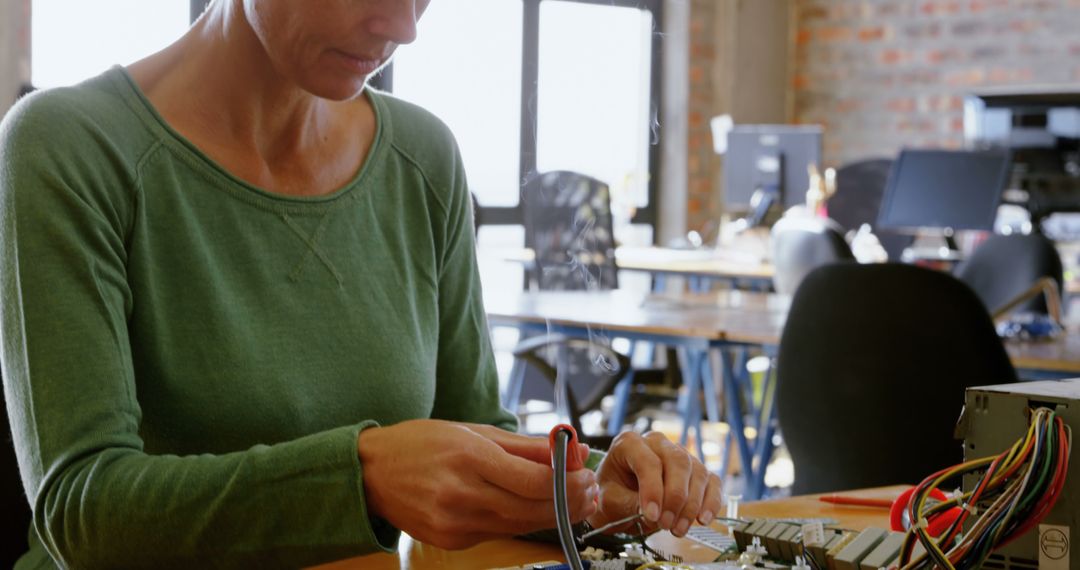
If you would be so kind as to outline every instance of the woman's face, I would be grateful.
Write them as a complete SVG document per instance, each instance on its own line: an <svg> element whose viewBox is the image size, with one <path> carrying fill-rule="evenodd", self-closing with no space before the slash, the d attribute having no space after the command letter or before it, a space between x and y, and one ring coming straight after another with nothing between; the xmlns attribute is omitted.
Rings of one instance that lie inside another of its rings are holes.
<svg viewBox="0 0 1080 570"><path fill-rule="evenodd" d="M245 14L276 70L310 93L332 100L347 100L360 94L368 78L388 60L398 45L410 43L415 39L417 21L431 0L243 0Z"/></svg>

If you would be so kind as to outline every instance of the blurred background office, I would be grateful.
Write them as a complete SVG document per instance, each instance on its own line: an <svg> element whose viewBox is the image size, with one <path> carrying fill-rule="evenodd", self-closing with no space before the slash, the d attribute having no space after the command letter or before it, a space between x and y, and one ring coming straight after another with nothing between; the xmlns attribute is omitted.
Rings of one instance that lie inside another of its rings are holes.
<svg viewBox="0 0 1080 570"><path fill-rule="evenodd" d="M487 296L527 289L613 289L628 291L744 291L779 296L761 301L770 312L779 302L800 304L799 285L822 264L897 260L953 274L974 292L990 318L1034 310L1069 328L1069 302L1080 273L1080 0L433 0L420 25L419 42L401 48L392 66L372 83L439 114L458 137L477 207L478 251ZM713 467L726 470L734 445L731 411L715 409L722 376L720 369L747 377L745 401L763 417L746 438L782 444L783 416L774 435L762 376L775 369L780 328L769 342L744 343L718 357L600 325L590 328L585 340L635 369L609 394L579 394L584 427L607 436L638 423L674 431L694 423ZM0 9L0 114L28 89L65 86L140 58L178 38L206 4L201 0L7 0ZM554 249L588 253L565 261L600 268L572 287L544 278L545 249L561 229L526 228L530 221L546 219L522 197L523 189L544 187L547 172L564 188L591 189L567 194L563 212L589 205L591 249L572 243ZM507 403L538 431L551 419L552 385L527 364L530 356L568 346L561 337L519 344L534 332L504 323L492 328ZM790 486L792 468L788 465L764 482L770 489ZM553 358L568 370L596 367L593 359ZM673 268L681 263L724 263L724 272ZM1007 284L994 261L1015 269ZM981 316L974 337L985 338ZM1050 315L1063 301L1064 315Z"/></svg>

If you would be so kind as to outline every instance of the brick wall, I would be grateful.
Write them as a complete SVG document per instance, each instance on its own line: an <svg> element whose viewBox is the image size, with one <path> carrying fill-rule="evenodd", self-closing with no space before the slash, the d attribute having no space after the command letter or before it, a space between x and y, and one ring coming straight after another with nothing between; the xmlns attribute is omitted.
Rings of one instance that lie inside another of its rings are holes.
<svg viewBox="0 0 1080 570"><path fill-rule="evenodd" d="M693 230L703 230L718 214L719 201L716 194L716 181L719 176L719 158L714 154L709 119L717 113L716 100L721 89L715 71L721 32L717 24L717 11L722 5L715 0L691 0L690 7L689 73L688 130L687 164L688 168L687 208L686 227Z"/></svg>
<svg viewBox="0 0 1080 570"><path fill-rule="evenodd" d="M833 165L860 158L893 154L903 146L932 146L957 147L963 144L963 95L981 88L1037 84L1080 90L1080 0L794 0L796 22L794 71L792 75L795 121L803 123L820 123L826 126L825 161Z"/></svg>
<svg viewBox="0 0 1080 570"><path fill-rule="evenodd" d="M15 0L0 6L0 117L4 114L13 102L21 85L28 82L30 77L30 12L31 0Z"/></svg>

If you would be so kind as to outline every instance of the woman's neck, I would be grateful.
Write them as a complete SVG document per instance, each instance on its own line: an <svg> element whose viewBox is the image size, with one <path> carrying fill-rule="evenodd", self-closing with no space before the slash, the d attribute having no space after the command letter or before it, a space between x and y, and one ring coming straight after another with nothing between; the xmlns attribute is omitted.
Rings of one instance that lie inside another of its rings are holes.
<svg viewBox="0 0 1080 570"><path fill-rule="evenodd" d="M182 38L164 50L130 66L129 73L168 123L235 174L257 186L285 188L284 192L313 178L317 190L303 193L322 193L333 189L351 177L361 164L375 130L375 114L365 96L351 101L332 101L310 94L277 71L245 16L240 2L216 1Z"/></svg>

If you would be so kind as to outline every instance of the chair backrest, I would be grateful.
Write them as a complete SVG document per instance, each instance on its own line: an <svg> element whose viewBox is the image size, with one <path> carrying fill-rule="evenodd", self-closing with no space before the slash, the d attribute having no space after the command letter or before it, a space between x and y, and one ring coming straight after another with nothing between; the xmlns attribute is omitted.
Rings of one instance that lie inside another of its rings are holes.
<svg viewBox="0 0 1080 570"><path fill-rule="evenodd" d="M777 400L779 425L795 465L794 494L815 493L902 483L916 484L935 470L962 461L962 445L954 439L954 429L963 405L965 387L1016 382L1016 373L985 309L970 289L947 273L901 264L840 264L820 268L808 276L794 297L781 340L778 358Z"/></svg>
<svg viewBox="0 0 1080 570"><path fill-rule="evenodd" d="M815 269L823 265L840 262L854 261L854 257L838 225L829 219L807 216L789 215L776 222L771 232L772 261L775 268L774 285L777 292L784 294L793 294L806 276Z"/></svg>
<svg viewBox="0 0 1080 570"><path fill-rule="evenodd" d="M857 230L864 224L869 224L888 254L890 260L899 260L903 250L911 244L914 237L876 226L878 214L893 163L892 159L868 159L845 164L837 170L836 183L836 193L828 200L827 207L829 217L836 221L845 231Z"/></svg>
<svg viewBox="0 0 1080 570"><path fill-rule="evenodd" d="M12 568L15 563L28 549L27 535L31 522L31 511L24 493L17 462L2 390L0 390L0 429L3 433L0 437L0 512L5 517L4 530L0 539L0 568Z"/></svg>
<svg viewBox="0 0 1080 570"><path fill-rule="evenodd" d="M533 275L541 290L560 290L613 289L618 287L609 188L602 182L582 174L563 171L556 171L537 175L526 182L522 191L527 248L531 247L536 254Z"/></svg>
<svg viewBox="0 0 1080 570"><path fill-rule="evenodd" d="M478 233L481 225L480 211L480 205L477 197L475 193L470 192L471 204L473 214L474 230L474 237L478 237Z"/></svg>
<svg viewBox="0 0 1080 570"><path fill-rule="evenodd" d="M1042 277L1051 277L1056 281L1060 291L1063 281L1063 266L1058 252L1052 241L1040 234L1014 235L993 235L981 244L970 257L956 268L955 275L973 289L990 313L1000 308L1032 286ZM1047 306L1044 297L1040 296L1019 307L1019 310L1047 314Z"/></svg>

